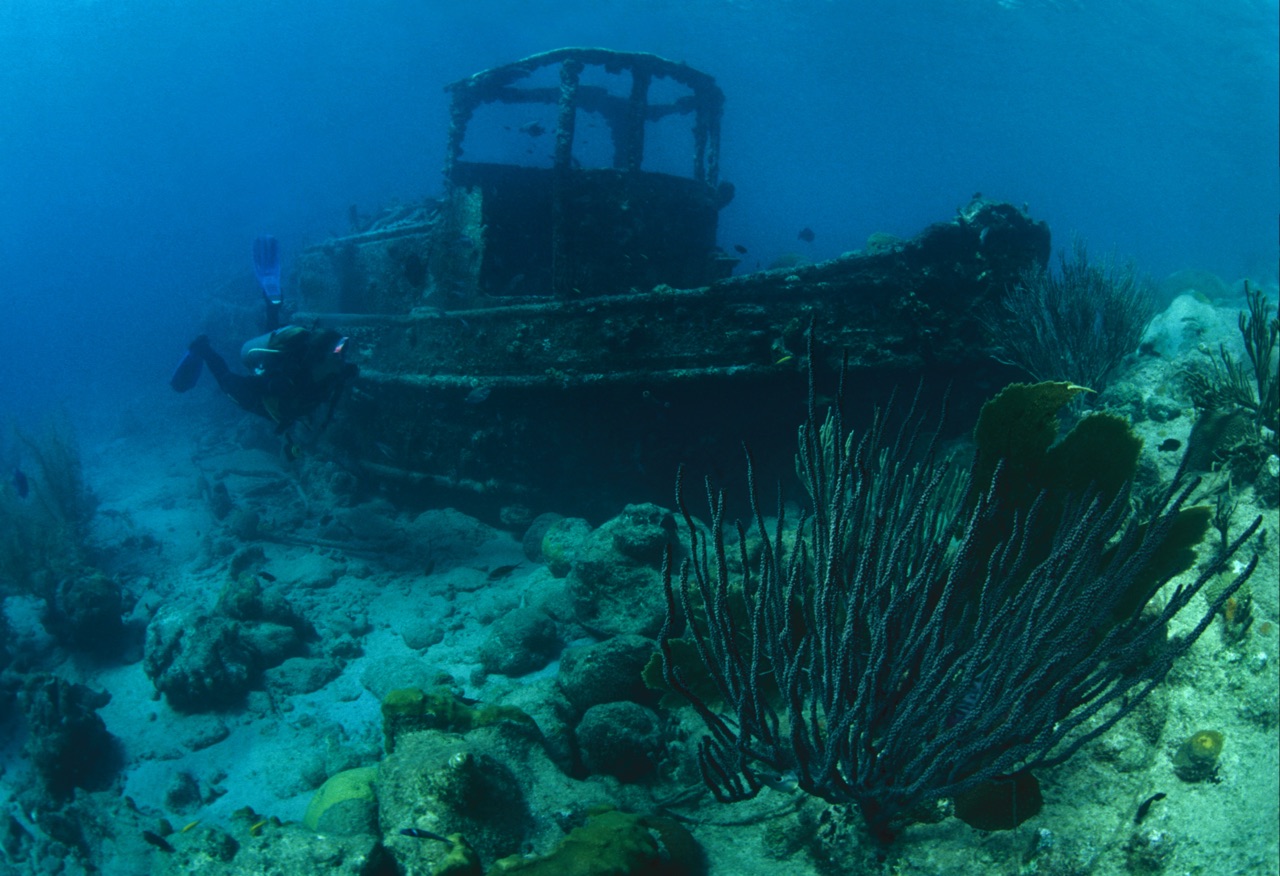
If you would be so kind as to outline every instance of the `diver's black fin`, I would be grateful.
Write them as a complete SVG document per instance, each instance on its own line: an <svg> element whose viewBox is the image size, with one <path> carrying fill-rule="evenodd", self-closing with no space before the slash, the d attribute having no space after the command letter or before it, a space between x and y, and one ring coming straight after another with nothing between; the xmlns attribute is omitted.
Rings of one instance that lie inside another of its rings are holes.
<svg viewBox="0 0 1280 876"><path fill-rule="evenodd" d="M174 390L181 393L190 390L196 385L203 369L203 360L201 356L189 350L182 359L171 377L170 384Z"/></svg>

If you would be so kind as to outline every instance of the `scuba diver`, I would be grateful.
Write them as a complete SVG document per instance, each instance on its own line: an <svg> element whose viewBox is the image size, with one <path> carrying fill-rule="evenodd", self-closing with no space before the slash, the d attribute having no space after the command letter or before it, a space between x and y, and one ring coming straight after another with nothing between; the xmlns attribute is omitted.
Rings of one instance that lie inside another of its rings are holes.
<svg viewBox="0 0 1280 876"><path fill-rule="evenodd" d="M220 388L245 410L275 422L277 434L287 435L286 456L294 460L300 451L288 436L290 428L324 404L328 407L316 433L328 426L345 386L358 374L358 367L344 360L347 338L332 329L310 329L293 325L278 326L282 300L278 243L273 237L260 237L254 241L255 273L266 299L268 332L243 344L240 358L250 374L235 373L202 334L192 342L169 382L175 391L186 392L195 386L204 366L208 366Z"/></svg>

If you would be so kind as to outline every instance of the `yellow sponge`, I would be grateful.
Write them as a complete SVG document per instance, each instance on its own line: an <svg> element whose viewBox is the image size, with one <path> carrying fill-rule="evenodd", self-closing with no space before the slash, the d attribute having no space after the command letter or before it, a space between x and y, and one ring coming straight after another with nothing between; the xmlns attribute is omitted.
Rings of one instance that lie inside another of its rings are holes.
<svg viewBox="0 0 1280 876"><path fill-rule="evenodd" d="M374 787L378 770L372 766L347 770L333 775L315 792L303 819L303 825L312 830L345 834L376 832L376 796Z"/></svg>

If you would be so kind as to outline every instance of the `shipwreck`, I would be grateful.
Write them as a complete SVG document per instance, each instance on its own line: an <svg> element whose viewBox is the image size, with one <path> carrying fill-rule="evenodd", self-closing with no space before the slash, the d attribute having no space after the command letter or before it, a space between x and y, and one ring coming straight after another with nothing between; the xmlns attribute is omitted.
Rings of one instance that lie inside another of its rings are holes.
<svg viewBox="0 0 1280 876"><path fill-rule="evenodd" d="M993 360L979 313L1031 266L1045 266L1050 250L1049 228L1013 205L976 199L909 240L884 239L830 261L734 275L737 259L716 245L718 214L733 198L733 187L720 178L720 126L725 97L710 75L650 54L571 48L536 55L453 82L442 197L365 220L352 215L352 231L304 251L289 282L296 320L335 327L352 338L362 374L328 435L371 483L408 501L447 503L511 522L538 510L606 517L628 502L670 503L676 469L737 481L744 441L757 451L762 485L790 475L787 464L773 472L766 461L789 462L805 407L810 363L822 388L832 391L841 361L848 361L848 405L868 410L894 388L950 396L957 422L972 423L977 406L1014 374ZM816 341L814 361L808 362L806 335L812 325Z"/></svg>

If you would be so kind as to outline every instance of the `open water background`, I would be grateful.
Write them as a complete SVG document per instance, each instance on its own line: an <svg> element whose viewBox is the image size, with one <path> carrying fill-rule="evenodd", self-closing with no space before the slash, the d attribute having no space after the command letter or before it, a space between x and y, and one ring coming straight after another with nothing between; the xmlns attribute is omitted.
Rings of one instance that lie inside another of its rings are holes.
<svg viewBox="0 0 1280 876"><path fill-rule="evenodd" d="M275 233L288 254L346 228L349 205L365 210L438 193L447 119L446 83L525 55L572 44L654 52L710 72L726 92L722 176L736 184L737 198L721 215L721 245L747 247L746 269L789 251L820 259L859 247L872 231L908 235L949 216L975 192L1021 204L1050 223L1059 247L1078 231L1096 252L1116 251L1156 277L1187 267L1275 282L1280 176L1277 167L1277 6L1275 0L1081 0L1077 2L970 0L649 0L467 0L253 0L5 0L0 15L0 404L21 422L53 405L92 415L163 387L212 288L249 270L249 242L258 234ZM811 246L795 236L806 225L817 233Z"/></svg>

